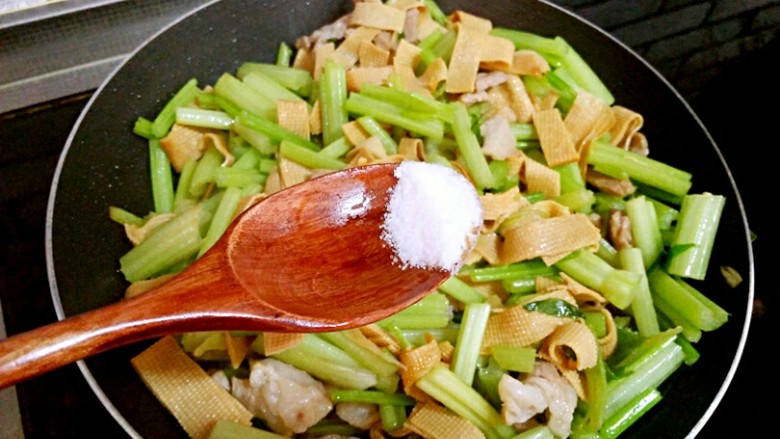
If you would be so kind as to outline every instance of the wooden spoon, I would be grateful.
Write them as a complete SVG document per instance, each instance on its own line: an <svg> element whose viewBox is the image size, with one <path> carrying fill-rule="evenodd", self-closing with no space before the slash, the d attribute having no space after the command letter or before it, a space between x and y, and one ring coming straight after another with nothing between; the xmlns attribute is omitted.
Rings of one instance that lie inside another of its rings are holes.
<svg viewBox="0 0 780 439"><path fill-rule="evenodd" d="M381 229L389 198L388 192L397 182L394 171L398 164L367 166L329 174L289 188L271 196L249 209L237 218L218 242L191 266L161 286L143 294L0 341L0 389L100 352L147 338L198 330L231 330L315 332L345 329L375 322L412 304L440 285L449 275L447 271L409 267L402 268L393 262L394 250L381 239Z"/></svg>

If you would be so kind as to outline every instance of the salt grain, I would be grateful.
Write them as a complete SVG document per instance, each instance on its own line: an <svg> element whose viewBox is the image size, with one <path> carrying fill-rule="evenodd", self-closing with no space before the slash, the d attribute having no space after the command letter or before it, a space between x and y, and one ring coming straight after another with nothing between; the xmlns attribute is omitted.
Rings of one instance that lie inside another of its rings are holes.
<svg viewBox="0 0 780 439"><path fill-rule="evenodd" d="M467 179L453 169L437 164L407 161L400 164L394 172L398 182L390 191L390 199L382 227L382 237L393 249L398 262L403 267L413 267L444 270L454 274L460 267L464 257L475 243L482 221L482 208L474 187Z"/></svg>

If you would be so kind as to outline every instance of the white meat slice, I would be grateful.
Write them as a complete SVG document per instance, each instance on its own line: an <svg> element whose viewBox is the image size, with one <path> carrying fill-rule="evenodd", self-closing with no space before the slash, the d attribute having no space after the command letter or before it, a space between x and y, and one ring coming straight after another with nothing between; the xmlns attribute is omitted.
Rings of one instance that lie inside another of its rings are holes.
<svg viewBox="0 0 780 439"><path fill-rule="evenodd" d="M483 138L483 153L491 158L499 160L503 160L515 154L517 150L516 145L516 139L511 130L509 121L504 116L496 116L483 123L480 127L480 131Z"/></svg>
<svg viewBox="0 0 780 439"><path fill-rule="evenodd" d="M376 404L360 403L347 402L337 404L335 409L338 417L352 426L359 429L368 430L374 424L380 421L380 417L378 408Z"/></svg>
<svg viewBox="0 0 780 439"><path fill-rule="evenodd" d="M501 416L508 425L522 424L526 422L538 413L542 413L547 407L547 402L541 392L537 387L525 384L519 380L505 373L499 381L498 391L502 404Z"/></svg>
<svg viewBox="0 0 780 439"><path fill-rule="evenodd" d="M294 433L301 433L324 418L332 410L333 406L324 385L303 371L280 361L268 358L252 363L249 380L232 379L231 388L232 394L240 401L255 415L266 422L271 429L280 434L290 436Z"/></svg>

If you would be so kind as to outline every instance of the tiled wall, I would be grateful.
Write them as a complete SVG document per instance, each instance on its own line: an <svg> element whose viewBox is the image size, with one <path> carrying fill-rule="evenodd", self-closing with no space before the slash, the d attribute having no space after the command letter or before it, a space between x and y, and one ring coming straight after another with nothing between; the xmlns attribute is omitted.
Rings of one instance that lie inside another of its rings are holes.
<svg viewBox="0 0 780 439"><path fill-rule="evenodd" d="M552 2L572 11L604 29L636 51L659 70L686 97L693 98L701 85L718 75L732 60L761 48L780 32L780 0L717 0L713 1L677 0L552 0Z"/></svg>

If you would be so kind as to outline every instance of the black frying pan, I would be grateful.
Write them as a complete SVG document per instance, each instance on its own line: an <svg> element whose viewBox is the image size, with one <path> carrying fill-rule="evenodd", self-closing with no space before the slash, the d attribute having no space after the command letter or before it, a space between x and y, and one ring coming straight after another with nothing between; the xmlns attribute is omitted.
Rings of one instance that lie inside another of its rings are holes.
<svg viewBox="0 0 780 439"><path fill-rule="evenodd" d="M305 0L260 1L227 0L209 5L182 19L140 48L96 93L74 129L60 161L51 192L47 229L47 259L53 298L60 319L120 300L126 285L118 270L118 258L130 248L120 227L107 218L108 205L117 205L139 214L152 210L145 142L130 132L137 116L154 117L171 94L188 79L195 77L203 84L213 84L223 72L233 72L244 60L272 61L279 41L290 42L351 10L351 1ZM728 197L706 282L694 284L732 314L728 323L714 333L706 334L696 346L703 357L692 367L684 367L660 389L666 398L625 435L629 437L674 438L697 433L715 409L733 376L745 341L753 294L753 259L743 207L732 177L717 147L686 103L656 71L623 45L586 22L551 4L533 0L495 1L438 0L445 13L460 9L491 19L496 26L514 27L549 36L561 35L577 49L610 88L619 103L642 113L653 157L694 173L692 192L710 191ZM151 438L187 437L141 382L128 361L150 343L139 343L92 357L80 363L84 375L105 406L130 435ZM727 287L717 271L720 265L731 265L747 278L735 291Z"/></svg>

